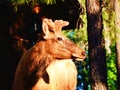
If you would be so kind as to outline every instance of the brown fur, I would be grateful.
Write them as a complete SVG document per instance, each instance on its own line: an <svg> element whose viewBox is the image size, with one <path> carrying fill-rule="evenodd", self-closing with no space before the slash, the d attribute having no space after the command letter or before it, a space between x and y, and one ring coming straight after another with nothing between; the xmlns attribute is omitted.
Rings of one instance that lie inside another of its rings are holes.
<svg viewBox="0 0 120 90"><path fill-rule="evenodd" d="M75 66L72 61L72 59L78 58L83 59L85 58L85 51L80 48L75 44L67 38L64 36L62 34L61 30L63 26L68 25L68 22L61 20L56 20L54 23L51 19L43 18L43 25L42 23L43 28L43 32L41 36L40 35L40 40L31 48L27 51L25 52L21 59L17 68L13 86L13 90L64 90L62 89L60 88L66 88L65 90L75 90L70 88L75 88L76 83L76 71ZM71 71L75 72L75 73L68 77L70 73ZM74 82L71 87L71 82L72 79ZM62 59L71 59L67 61ZM68 82L64 83L64 80ZM67 76L65 79L64 75ZM63 70L63 74L62 75L62 70ZM61 76L64 78L64 79L61 78ZM55 75L55 77L52 76ZM70 78L73 77L75 78ZM62 80L63 80L63 81L59 81ZM55 89L53 88L56 87ZM56 66L60 66L58 67ZM60 67L61 66L61 69ZM63 66L63 69L62 68ZM60 82L62 83L59 83ZM46 86L43 86L44 85ZM59 86L60 84L60 87Z"/></svg>

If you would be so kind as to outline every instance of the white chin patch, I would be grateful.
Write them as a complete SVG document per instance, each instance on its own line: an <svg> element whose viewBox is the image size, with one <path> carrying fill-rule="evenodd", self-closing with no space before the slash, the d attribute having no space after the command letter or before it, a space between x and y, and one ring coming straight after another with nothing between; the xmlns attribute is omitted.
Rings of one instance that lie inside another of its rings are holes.
<svg viewBox="0 0 120 90"><path fill-rule="evenodd" d="M79 61L83 61L83 59L77 58L74 60Z"/></svg>

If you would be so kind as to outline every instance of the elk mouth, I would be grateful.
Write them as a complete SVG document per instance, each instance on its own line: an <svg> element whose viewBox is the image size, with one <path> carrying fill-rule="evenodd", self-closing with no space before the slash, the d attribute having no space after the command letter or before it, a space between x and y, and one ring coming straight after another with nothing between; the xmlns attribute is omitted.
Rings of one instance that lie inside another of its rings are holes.
<svg viewBox="0 0 120 90"><path fill-rule="evenodd" d="M79 61L84 61L84 59L77 58L74 60Z"/></svg>
<svg viewBox="0 0 120 90"><path fill-rule="evenodd" d="M81 55L73 54L72 55L72 59L78 61L84 61L85 58L86 60L86 53L85 52L83 53L82 51Z"/></svg>
<svg viewBox="0 0 120 90"><path fill-rule="evenodd" d="M73 60L78 61L84 61L85 58L84 58L72 57Z"/></svg>

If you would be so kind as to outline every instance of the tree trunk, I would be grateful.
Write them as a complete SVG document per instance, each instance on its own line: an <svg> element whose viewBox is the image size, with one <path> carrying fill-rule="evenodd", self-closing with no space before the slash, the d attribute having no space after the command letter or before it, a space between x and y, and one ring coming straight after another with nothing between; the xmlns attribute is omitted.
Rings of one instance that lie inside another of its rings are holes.
<svg viewBox="0 0 120 90"><path fill-rule="evenodd" d="M120 1L119 0L115 0L115 6L114 4L115 8L116 18L115 17L116 31L116 48L117 62L117 79L118 81L117 82L118 90L120 90Z"/></svg>
<svg viewBox="0 0 120 90"><path fill-rule="evenodd" d="M101 8L102 10L101 5L101 0L86 0L86 6L87 16L88 24L87 22L88 29L87 27L88 33L88 44L89 50L88 48L89 52L89 60L91 71L91 78L92 90L107 90L107 78L106 63L106 57L105 50L103 44L102 30L103 28L102 21Z"/></svg>

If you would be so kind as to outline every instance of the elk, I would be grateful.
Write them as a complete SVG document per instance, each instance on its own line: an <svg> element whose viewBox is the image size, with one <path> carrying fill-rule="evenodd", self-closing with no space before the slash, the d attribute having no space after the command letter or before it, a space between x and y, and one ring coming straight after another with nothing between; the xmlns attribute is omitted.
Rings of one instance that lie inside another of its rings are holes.
<svg viewBox="0 0 120 90"><path fill-rule="evenodd" d="M75 90L77 81L77 71L74 62L71 60L84 60L85 58L85 51L78 46L66 37L63 34L61 30L62 30L62 27L66 26L70 23L69 22L61 20L55 20L54 22L50 19L46 18L42 18L42 34L39 35L39 39L37 43L32 47L24 53L20 61L16 70L13 86L13 90Z"/></svg>

